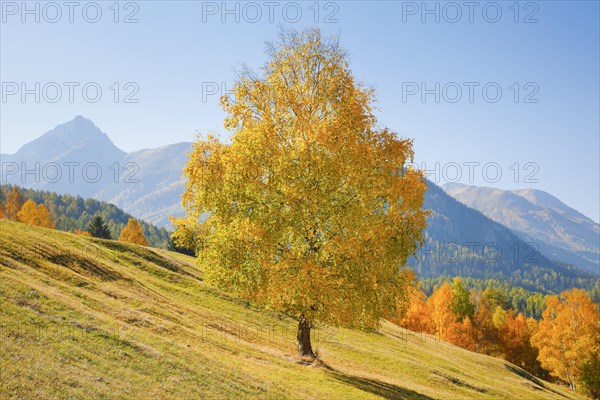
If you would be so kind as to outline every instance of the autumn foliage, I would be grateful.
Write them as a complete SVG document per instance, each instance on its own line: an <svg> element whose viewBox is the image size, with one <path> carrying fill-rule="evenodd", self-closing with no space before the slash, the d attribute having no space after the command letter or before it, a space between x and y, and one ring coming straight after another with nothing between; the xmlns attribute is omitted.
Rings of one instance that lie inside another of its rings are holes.
<svg viewBox="0 0 600 400"><path fill-rule="evenodd" d="M597 377L600 373L600 317L595 305L584 290L573 289L547 299L547 306L540 321L525 316L507 307L506 302L496 290L488 288L482 293L464 291L460 278L456 278L453 285L445 283L438 287L428 299L420 290L413 288L410 293L410 305L393 321L408 329L433 334L438 338L469 350L503 358L537 376L547 379L550 375L564 382L574 391L580 384L587 393L597 397L600 393Z"/></svg>
<svg viewBox="0 0 600 400"><path fill-rule="evenodd" d="M4 204L0 204L0 217L32 225L49 228L55 228L48 210L44 204L36 204L36 202L30 199L25 202L20 189L16 186L13 186L6 194L6 198Z"/></svg>
<svg viewBox="0 0 600 400"><path fill-rule="evenodd" d="M34 201L30 199L25 202L21 209L17 214L17 220L24 223L37 226L50 228L54 228L54 224L53 224L48 211L46 207L42 204L37 205Z"/></svg>
<svg viewBox="0 0 600 400"><path fill-rule="evenodd" d="M138 244L144 246L148 245L147 241L144 236L142 228L139 222L133 218L129 218L127 225L123 228L119 237L119 241L127 242L132 243Z"/></svg>
<svg viewBox="0 0 600 400"><path fill-rule="evenodd" d="M435 327L433 321L429 316L429 308L426 302L426 295L421 291L413 287L410 290L408 307L405 311L400 313L396 321L400 321L401 325L406 328L418 332L424 332L431 333L435 332Z"/></svg>
<svg viewBox="0 0 600 400"><path fill-rule="evenodd" d="M283 33L279 41L269 47L269 59L261 75L245 72L233 87L234 98L223 97L222 104L228 116L224 124L232 133L230 145L212 136L196 142L185 170L187 185L182 201L188 217L175 221L175 238L182 244L195 234L209 281L259 304L294 315L299 321L298 338L300 355L314 355L310 346L310 327L317 322L364 328L377 328L380 318L392 316L398 303L404 303L412 276L404 267L409 256L415 252L422 237L426 214L422 209L426 184L421 173L406 167L413 157L412 140L400 138L395 132L378 126L373 110L374 92L354 79L348 64L346 54L336 41L323 38L317 29L298 33Z"/></svg>
<svg viewBox="0 0 600 400"><path fill-rule="evenodd" d="M439 337L446 340L448 337L447 333L449 328L453 325L457 318L452 310L452 289L448 283L444 283L441 287L432 294L427 301L427 305L434 329L434 333Z"/></svg>
<svg viewBox="0 0 600 400"><path fill-rule="evenodd" d="M547 301L547 307L539 324L539 328L532 338L532 342L540 351L539 358L543 367L550 371L552 375L566 382L574 391L579 386L581 378L585 371L586 363L592 363L600 357L599 347L600 333L600 317L594 304L583 290L573 289L558 296L551 296ZM584 386L592 386L594 382L584 382Z"/></svg>
<svg viewBox="0 0 600 400"><path fill-rule="evenodd" d="M3 207L3 217L12 220L17 221L18 219L17 215L23 206L24 202L21 192L17 186L13 186L11 190L6 194L6 201Z"/></svg>

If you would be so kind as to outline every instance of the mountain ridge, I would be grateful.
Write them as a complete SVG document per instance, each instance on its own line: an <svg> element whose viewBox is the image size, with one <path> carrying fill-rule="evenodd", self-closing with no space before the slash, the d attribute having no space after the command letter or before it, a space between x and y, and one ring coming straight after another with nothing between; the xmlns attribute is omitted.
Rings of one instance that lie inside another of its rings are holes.
<svg viewBox="0 0 600 400"><path fill-rule="evenodd" d="M170 227L167 211L177 214L183 213L183 208L180 204L180 198L175 200L173 185L181 191L183 187L182 171L192 146L192 142L182 142L138 150L127 153L116 146L105 132L101 131L92 121L78 114L73 120L58 125L34 140L24 145L13 154L2 154L2 169L3 183L15 184L30 188L52 191L61 194L81 195L112 203L135 216L161 227ZM37 172L27 174L24 170ZM96 181L97 171L101 174ZM10 173L16 169L17 173ZM60 175L60 179L54 179Z"/></svg>
<svg viewBox="0 0 600 400"><path fill-rule="evenodd" d="M491 219L509 228L525 240L532 240L537 242L544 253L551 257L564 262L572 263L592 272L600 273L600 225L576 210L570 207L549 193L535 189L505 190L494 188L452 183L443 185L442 189L457 200L470 207L478 210Z"/></svg>

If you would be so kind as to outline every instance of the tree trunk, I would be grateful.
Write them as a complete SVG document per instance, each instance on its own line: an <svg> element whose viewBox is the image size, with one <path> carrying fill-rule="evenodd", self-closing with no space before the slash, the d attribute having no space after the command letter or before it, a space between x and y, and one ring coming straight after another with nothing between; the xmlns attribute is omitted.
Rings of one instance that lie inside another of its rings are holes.
<svg viewBox="0 0 600 400"><path fill-rule="evenodd" d="M298 327L297 334L298 352L302 356L316 357L312 349L310 333L311 333L311 326L309 322L305 318L302 314L299 318L299 322Z"/></svg>

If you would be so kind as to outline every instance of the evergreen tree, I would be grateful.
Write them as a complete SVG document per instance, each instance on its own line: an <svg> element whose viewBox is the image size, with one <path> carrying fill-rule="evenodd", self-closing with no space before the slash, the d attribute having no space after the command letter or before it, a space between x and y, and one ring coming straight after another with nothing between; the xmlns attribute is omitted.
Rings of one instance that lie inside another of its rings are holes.
<svg viewBox="0 0 600 400"><path fill-rule="evenodd" d="M104 222L101 216L97 215L99 216L94 217L90 223L88 227L88 232L94 237L104 239L112 239L109 228Z"/></svg>
<svg viewBox="0 0 600 400"><path fill-rule="evenodd" d="M178 245L171 237L169 240L167 249L170 251L178 252L179 253L194 257L196 255L194 250L189 248Z"/></svg>

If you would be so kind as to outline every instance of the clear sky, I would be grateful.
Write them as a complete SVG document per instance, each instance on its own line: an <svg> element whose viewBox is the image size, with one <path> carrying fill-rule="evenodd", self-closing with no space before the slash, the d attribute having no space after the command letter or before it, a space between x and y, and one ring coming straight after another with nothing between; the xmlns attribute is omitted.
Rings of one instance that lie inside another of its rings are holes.
<svg viewBox="0 0 600 400"><path fill-rule="evenodd" d="M456 181L509 189L529 187L549 192L596 221L600 220L599 29L600 14L598 1L483 2L359 1L335 2L230 2L170 1L106 2L76 2L72 9L60 1L51 6L41 2L27 2L28 13L21 2L2 1L0 72L2 84L0 143L2 153L13 153L24 144L79 114L93 120L122 150L129 151L193 139L196 132L223 131L216 87L229 88L241 63L258 68L265 62L264 41L275 38L280 26L300 29L319 25L325 34L337 34L349 53L356 78L377 88L379 123L415 140L416 162L438 173L429 177L439 184ZM23 98L23 88L31 91Z"/></svg>

